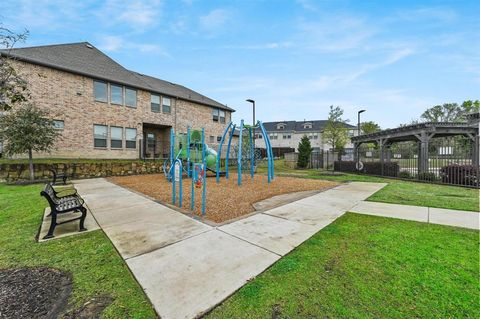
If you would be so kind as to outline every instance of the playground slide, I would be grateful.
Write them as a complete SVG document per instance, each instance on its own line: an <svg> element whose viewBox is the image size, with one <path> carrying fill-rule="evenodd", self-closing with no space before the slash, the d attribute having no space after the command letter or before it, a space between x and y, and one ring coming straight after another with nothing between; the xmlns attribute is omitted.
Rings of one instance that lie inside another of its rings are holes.
<svg viewBox="0 0 480 319"><path fill-rule="evenodd" d="M206 160L207 170L212 171L210 172L216 173L216 167L217 155L217 151L213 149L210 147L205 143ZM220 174L224 175L224 172L220 172Z"/></svg>

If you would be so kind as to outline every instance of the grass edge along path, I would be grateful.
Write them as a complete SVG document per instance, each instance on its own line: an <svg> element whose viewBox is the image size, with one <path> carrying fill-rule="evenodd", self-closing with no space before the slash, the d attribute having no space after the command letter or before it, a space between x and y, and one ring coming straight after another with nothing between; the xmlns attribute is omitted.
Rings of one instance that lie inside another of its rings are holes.
<svg viewBox="0 0 480 319"><path fill-rule="evenodd" d="M294 176L300 178L317 179L341 182L372 182L385 183L389 184L365 200L367 201L382 202L388 203L449 209L480 212L480 190L478 189L447 185L434 184L388 178L357 174L344 173L312 169L302 170L294 169L286 167L283 160L275 160L275 173L280 176ZM259 167L260 172L266 171L264 167Z"/></svg>
<svg viewBox="0 0 480 319"><path fill-rule="evenodd" d="M347 213L322 230L246 285L209 314L207 318L474 318L480 317L478 302L480 295L478 283L479 262L477 246L478 240L478 231L370 216Z"/></svg>
<svg viewBox="0 0 480 319"><path fill-rule="evenodd" d="M104 310L101 318L157 318L151 305L141 288L135 280L126 265L102 230L98 230L69 237L62 238L38 244L35 239L40 223L43 210L47 203L40 195L41 185L18 186L8 186L0 183L0 269L28 267L50 267L69 272L73 275L73 292L69 299L69 310L78 308L95 296L108 295L113 298L113 303Z"/></svg>

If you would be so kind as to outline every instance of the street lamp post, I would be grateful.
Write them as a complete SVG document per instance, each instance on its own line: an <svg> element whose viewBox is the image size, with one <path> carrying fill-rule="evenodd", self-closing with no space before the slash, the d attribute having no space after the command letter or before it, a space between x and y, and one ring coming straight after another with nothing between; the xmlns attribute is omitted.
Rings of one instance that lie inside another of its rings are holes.
<svg viewBox="0 0 480 319"><path fill-rule="evenodd" d="M250 103L252 103L253 109L253 121L252 125L253 127L252 131L253 135L253 147L255 151L255 120L255 100L251 99L247 99L246 101Z"/></svg>
<svg viewBox="0 0 480 319"><path fill-rule="evenodd" d="M361 113L365 112L367 110L359 110L357 114L357 132L358 130L357 136L359 136L361 131L361 124L360 119ZM356 155L357 161L356 166L358 170L360 170L359 165L360 160L359 155L359 145L356 145Z"/></svg>

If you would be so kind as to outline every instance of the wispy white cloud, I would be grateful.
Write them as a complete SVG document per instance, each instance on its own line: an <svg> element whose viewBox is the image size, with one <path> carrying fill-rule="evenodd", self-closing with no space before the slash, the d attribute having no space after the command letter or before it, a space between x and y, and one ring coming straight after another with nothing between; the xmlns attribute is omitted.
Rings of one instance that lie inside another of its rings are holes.
<svg viewBox="0 0 480 319"><path fill-rule="evenodd" d="M316 5L310 0L298 0L296 1L303 9L311 11L317 11L318 9Z"/></svg>
<svg viewBox="0 0 480 319"><path fill-rule="evenodd" d="M275 49L290 48L293 44L292 42L284 41L282 42L271 42L260 44L256 44L234 45L225 45L221 47L227 49L250 50L264 50Z"/></svg>
<svg viewBox="0 0 480 319"><path fill-rule="evenodd" d="M452 22L458 18L458 13L454 10L450 8L442 7L419 7L413 9L401 10L397 13L396 18L398 18L409 21L421 20L424 22L428 20L432 21L445 22Z"/></svg>
<svg viewBox="0 0 480 319"><path fill-rule="evenodd" d="M143 0L125 1L117 0L108 0L93 12L98 19L107 25L116 25L121 24L122 26L126 26L138 31L142 31L155 26L161 21L162 11L162 2L159 0L149 0L151 1Z"/></svg>
<svg viewBox="0 0 480 319"><path fill-rule="evenodd" d="M231 16L231 12L229 10L223 9L214 9L207 14L200 17L199 20L200 26L205 29L210 30L217 30L221 27L228 21Z"/></svg>
<svg viewBox="0 0 480 319"><path fill-rule="evenodd" d="M349 15L345 16L337 15L336 17L324 16L320 17L317 21L301 20L297 23L297 34L295 37L299 47L321 52L335 52L351 50L360 48L366 44L378 31L376 27L364 18Z"/></svg>
<svg viewBox="0 0 480 319"><path fill-rule="evenodd" d="M147 43L141 43L130 41L125 38L121 36L106 35L98 36L98 47L102 50L108 52L112 52L124 50L137 50L143 53L150 53L168 57L170 56L164 48L159 45Z"/></svg>

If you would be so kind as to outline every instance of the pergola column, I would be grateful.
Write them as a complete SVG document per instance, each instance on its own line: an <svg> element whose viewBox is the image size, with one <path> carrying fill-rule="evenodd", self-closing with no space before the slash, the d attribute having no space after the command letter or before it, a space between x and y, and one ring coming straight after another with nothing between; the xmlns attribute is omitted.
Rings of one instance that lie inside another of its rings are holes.
<svg viewBox="0 0 480 319"><path fill-rule="evenodd" d="M480 139L478 135L468 134L468 136L471 140L472 156L472 164L474 167L478 167L480 164Z"/></svg>
<svg viewBox="0 0 480 319"><path fill-rule="evenodd" d="M381 172L382 176L384 175L384 171L385 153L385 147L388 140L388 139L384 138L386 139L378 139L376 142L379 147L379 151L381 167Z"/></svg>
<svg viewBox="0 0 480 319"><path fill-rule="evenodd" d="M428 172L429 168L429 141L434 135L434 133L430 134L429 134L425 131L423 131L419 134L415 134L420 143L419 142L418 163L418 174Z"/></svg>

